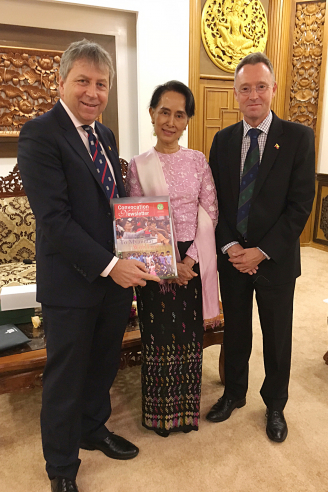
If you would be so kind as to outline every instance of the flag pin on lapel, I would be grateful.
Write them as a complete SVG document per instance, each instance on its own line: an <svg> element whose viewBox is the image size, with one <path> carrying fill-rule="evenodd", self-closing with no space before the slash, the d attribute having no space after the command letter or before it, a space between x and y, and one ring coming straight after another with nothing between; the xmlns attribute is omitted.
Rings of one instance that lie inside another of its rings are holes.
<svg viewBox="0 0 328 492"><path fill-rule="evenodd" d="M111 151L112 150L110 146L108 146L109 150Z"/></svg>
<svg viewBox="0 0 328 492"><path fill-rule="evenodd" d="M277 143L276 143L274 147L278 150L280 147Z"/></svg>

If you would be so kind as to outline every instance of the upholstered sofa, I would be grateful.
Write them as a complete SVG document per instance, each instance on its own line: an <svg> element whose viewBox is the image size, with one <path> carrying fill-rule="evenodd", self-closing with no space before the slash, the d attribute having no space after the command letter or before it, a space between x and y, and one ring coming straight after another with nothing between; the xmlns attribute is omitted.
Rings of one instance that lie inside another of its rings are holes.
<svg viewBox="0 0 328 492"><path fill-rule="evenodd" d="M0 290L4 286L36 284L35 244L35 219L24 191L17 164L7 177L0 177ZM43 368L46 361L45 341L42 326L36 332L32 330L31 317L34 313L33 309L13 313L8 311L0 312L0 325L9 322L15 322L32 340L28 345L0 353L0 394L41 385ZM135 310L131 308L131 315L122 344L120 368L124 368L140 363L141 340ZM123 178L125 178L128 164L121 158L122 172ZM14 316L12 320L9 316Z"/></svg>
<svg viewBox="0 0 328 492"><path fill-rule="evenodd" d="M18 169L16 165L13 171L6 178L0 177L0 289L5 285L23 285L35 283L35 219L22 186Z"/></svg>
<svg viewBox="0 0 328 492"><path fill-rule="evenodd" d="M24 191L17 164L7 177L0 177L0 289L6 285L24 285L36 282L35 248L35 219ZM38 335L38 339L31 342L26 346L10 352L0 354L0 394L41 385L43 369L46 361L46 353L44 337L41 326L41 331ZM121 369L140 363L141 343L137 317L133 315L134 311L132 308L130 319L123 340L121 354ZM222 322L220 327L214 330L209 330L204 333L204 348L214 344L222 345L224 320L222 314ZM221 347L220 361L219 363L221 379L224 383L224 366L223 347ZM127 161L120 159L121 163L123 180L125 180L127 171Z"/></svg>

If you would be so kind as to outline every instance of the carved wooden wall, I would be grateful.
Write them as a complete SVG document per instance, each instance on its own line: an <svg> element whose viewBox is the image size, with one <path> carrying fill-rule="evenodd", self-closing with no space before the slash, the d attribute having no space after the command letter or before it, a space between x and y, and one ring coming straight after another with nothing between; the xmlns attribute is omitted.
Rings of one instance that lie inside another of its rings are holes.
<svg viewBox="0 0 328 492"><path fill-rule="evenodd" d="M314 229L313 240L317 243L321 245L328 246L328 175L322 174L318 174L317 178L318 180L318 189L316 205Z"/></svg>
<svg viewBox="0 0 328 492"><path fill-rule="evenodd" d="M17 157L17 150L18 132L22 123L31 116L39 114L55 102L58 95L56 89L58 81L57 76L58 58L71 42L80 40L84 37L100 43L111 55L116 69L116 59L115 36L109 35L92 34L92 39L89 33L47 29L5 24L0 24L1 37L0 42L2 46L0 54L0 117L3 124L0 129L0 157ZM102 116L104 124L111 128L118 139L119 135L118 122L117 80L115 75L112 88L109 94L109 102Z"/></svg>
<svg viewBox="0 0 328 492"><path fill-rule="evenodd" d="M289 120L298 122L311 127L316 133L316 128L319 96L320 92L320 77L322 64L323 44L325 17L325 2L319 1L303 2L296 2L295 17L293 36L291 71L289 87L289 102L287 98L288 107L286 116Z"/></svg>
<svg viewBox="0 0 328 492"><path fill-rule="evenodd" d="M285 115L286 119L304 124L314 129L317 143L316 147L317 151L320 134L320 122L318 123L318 110L320 100L322 104L323 83L325 74L322 70L323 64L324 32L326 13L326 1L296 1L294 7L294 17L291 56L291 70L287 85ZM301 244L310 244L312 237L311 231L315 222L315 232L312 240L316 241L320 221L314 212L317 208L313 208L312 214L301 236Z"/></svg>
<svg viewBox="0 0 328 492"><path fill-rule="evenodd" d="M321 107L323 100L323 93L326 58L325 22L326 16L326 1L303 1L293 0L290 7L286 7L286 1L284 2L285 8L291 8L291 23L289 51L285 58L289 69L287 73L287 80L285 94L285 104L284 111L282 116L286 119L312 127L316 136L316 151L318 155L321 119ZM317 214L321 210L319 206L314 206L312 213L301 236L301 244L308 245L313 241L317 242L319 222ZM275 35L276 43L281 43L278 35ZM281 3L280 0L273 0L273 4ZM283 59L278 63L283 64Z"/></svg>
<svg viewBox="0 0 328 492"><path fill-rule="evenodd" d="M60 61L62 52L55 52L40 50L0 47L0 136L18 136L23 125L26 121L42 114L52 108L59 98L58 90L59 70Z"/></svg>
<svg viewBox="0 0 328 492"><path fill-rule="evenodd" d="M206 0L203 6L201 33L204 47L209 57L214 64L226 72L234 73L239 62L249 53L259 51L263 52L266 45L268 33L268 27L266 13L261 1L257 0Z"/></svg>
<svg viewBox="0 0 328 492"><path fill-rule="evenodd" d="M222 14L225 9L242 10L244 16L247 9L259 13L263 11L263 7L267 11L268 0L262 0L262 6L258 1L246 2L239 1L234 3L221 1L217 2L206 0L190 0L190 68L189 85L194 94L196 103L196 117L189 122L189 146L202 152L208 157L212 140L217 131L239 121L242 117L233 95L233 73L222 70L223 62L217 66L208 55L201 40L202 11L205 5L205 13L215 5ZM261 31L257 25L253 22L252 27L254 31ZM227 64L232 63L229 57L227 57ZM236 34L233 38L237 43ZM217 23L213 24L219 29Z"/></svg>
<svg viewBox="0 0 328 492"><path fill-rule="evenodd" d="M267 51L268 56L272 60L278 83L278 92L272 106L273 110L282 118L304 124L313 128L316 135L316 154L318 154L321 119L321 108L323 100L323 91L325 72L327 40L326 35L327 28L325 23L326 11L326 2L309 0L304 1L292 0L270 0L268 20L269 24L269 37ZM301 236L301 244L306 245L312 244L314 220L319 225L315 212L319 208L315 206Z"/></svg>
<svg viewBox="0 0 328 492"><path fill-rule="evenodd" d="M321 116L328 36L328 29L325 23L326 11L326 2L317 0L271 0L267 2L263 1L268 17L269 33L268 37L267 54L273 63L278 85L277 95L273 102L272 108L280 117L312 127L316 135L316 152L319 143ZM233 101L232 94L233 78L210 64L210 60L205 58L200 35L201 11L206 0L190 0L190 86L196 96L196 119L189 124L189 145L204 152L208 156L211 138L216 131L236 121L238 109ZM314 231L314 211L311 216L301 236L301 243L305 245L316 241L316 231ZM214 111L217 111L217 118L213 117ZM321 221L316 219L317 228ZM320 205L319 210L326 210Z"/></svg>

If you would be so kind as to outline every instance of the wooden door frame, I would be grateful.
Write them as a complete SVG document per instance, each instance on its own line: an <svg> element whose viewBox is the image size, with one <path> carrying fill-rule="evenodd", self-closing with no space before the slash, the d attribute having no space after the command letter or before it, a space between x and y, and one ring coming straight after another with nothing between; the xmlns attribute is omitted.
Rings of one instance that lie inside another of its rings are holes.
<svg viewBox="0 0 328 492"><path fill-rule="evenodd" d="M190 0L190 16L189 39L189 87L194 94L196 111L195 112L195 117L190 120L188 127L188 146L193 149L200 150L200 147L197 136L197 117L199 114L199 90L200 68L200 54L201 32L200 28L201 24L201 0Z"/></svg>

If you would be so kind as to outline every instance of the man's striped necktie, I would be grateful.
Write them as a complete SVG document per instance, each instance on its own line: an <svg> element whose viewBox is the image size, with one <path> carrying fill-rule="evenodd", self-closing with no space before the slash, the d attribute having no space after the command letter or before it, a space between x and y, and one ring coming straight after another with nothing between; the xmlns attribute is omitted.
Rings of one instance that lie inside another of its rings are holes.
<svg viewBox="0 0 328 492"><path fill-rule="evenodd" d="M260 162L260 157L258 141L258 137L261 132L261 130L252 127L248 132L250 139L250 146L248 150L244 165L240 188L237 218L237 229L246 240L247 237L247 229L249 212L256 179Z"/></svg>
<svg viewBox="0 0 328 492"><path fill-rule="evenodd" d="M115 181L108 165L107 160L102 150L98 140L94 134L91 126L87 125L83 125L82 127L88 134L88 138L90 150L91 155L97 171L100 176L101 181L103 185L107 196L109 200L113 198L119 198L117 187Z"/></svg>

